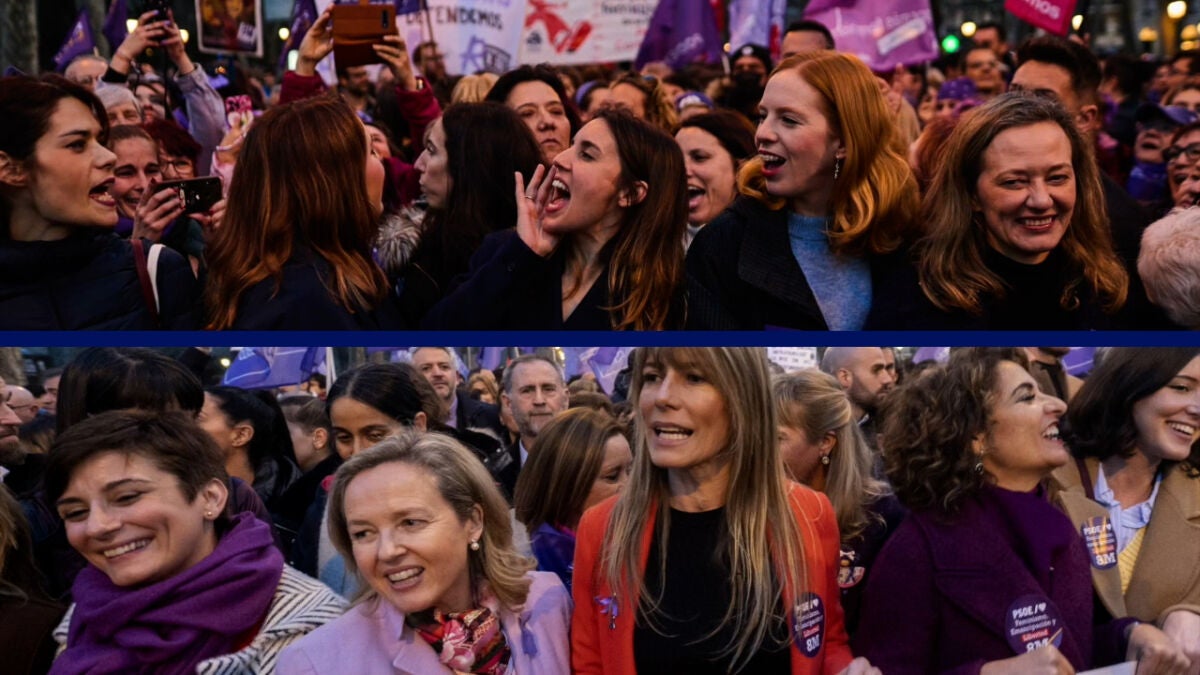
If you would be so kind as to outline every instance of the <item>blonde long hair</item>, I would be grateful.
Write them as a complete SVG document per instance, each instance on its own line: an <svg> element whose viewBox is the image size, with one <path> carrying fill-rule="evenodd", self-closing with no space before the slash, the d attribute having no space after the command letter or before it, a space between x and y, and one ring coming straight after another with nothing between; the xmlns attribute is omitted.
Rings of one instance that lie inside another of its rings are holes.
<svg viewBox="0 0 1200 675"><path fill-rule="evenodd" d="M514 611L525 603L531 582L526 573L537 565L533 560L518 553L513 544L511 523L505 499L481 462L458 441L444 434L408 432L386 439L373 447L350 458L336 472L328 503L328 525L331 541L344 560L348 572L358 576L345 511L345 494L350 483L363 472L388 463L402 463L424 469L435 477L438 491L460 519L468 519L476 507L481 508L483 529L479 550L469 553L469 566L473 595L479 582L486 581L489 589L505 608ZM360 577L357 601L367 601L377 596Z"/></svg>
<svg viewBox="0 0 1200 675"><path fill-rule="evenodd" d="M730 419L730 436L726 452L731 458L725 509L727 559L732 587L732 601L721 623L734 626L734 637L721 653L732 657L735 668L743 666L770 638L773 623L807 587L804 549L797 520L789 503L789 482L785 479L776 439L776 418L770 395L768 364L763 349L730 346L726 348L666 348L638 349L635 358L630 400L637 402L643 385L643 370L648 364L682 366L699 371L723 394ZM614 507L603 544L598 572L618 596L635 598L639 615L652 618L658 612L659 598L648 597L641 567L642 545L649 514L653 513L662 575L666 570L670 509L667 470L652 465L644 421L639 416L635 432L635 458L631 476Z"/></svg>
<svg viewBox="0 0 1200 675"><path fill-rule="evenodd" d="M830 196L832 220L829 229L829 244L835 252L856 255L865 253L882 254L892 252L913 235L919 208L919 189L907 161L907 147L901 139L896 116L891 112L872 72L856 57L832 51L822 51L798 55L782 61L771 74L772 79L782 72L793 71L821 95L824 115L844 144L846 156ZM739 192L761 202L772 210L783 209L787 200L768 194L761 158L753 157L741 168L737 180Z"/></svg>
<svg viewBox="0 0 1200 675"><path fill-rule="evenodd" d="M806 369L777 377L773 384L776 408L782 425L801 429L812 443L832 432L836 440L830 459L824 492L833 504L842 542L850 541L863 532L871 522L871 513L867 507L872 502L888 493L887 484L872 477L873 455L854 418L851 403L845 391L833 376L815 369Z"/></svg>

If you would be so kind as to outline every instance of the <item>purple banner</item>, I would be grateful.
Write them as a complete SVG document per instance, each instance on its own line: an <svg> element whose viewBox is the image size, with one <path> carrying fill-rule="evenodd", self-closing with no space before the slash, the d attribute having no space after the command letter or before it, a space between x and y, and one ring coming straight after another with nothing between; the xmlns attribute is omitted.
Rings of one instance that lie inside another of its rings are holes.
<svg viewBox="0 0 1200 675"><path fill-rule="evenodd" d="M109 42L111 51L115 52L127 37L128 33L126 24L128 15L126 0L113 0L102 26L101 32Z"/></svg>
<svg viewBox="0 0 1200 675"><path fill-rule="evenodd" d="M95 43L86 6L79 14L69 33L54 58L56 69L61 71L76 57L94 52Z"/></svg>
<svg viewBox="0 0 1200 675"><path fill-rule="evenodd" d="M876 72L889 72L897 65L925 62L939 57L937 39L929 0L811 0L803 17L821 22L829 28L836 41L838 51L854 54Z"/></svg>
<svg viewBox="0 0 1200 675"><path fill-rule="evenodd" d="M647 63L655 61L662 61L677 69L696 62L718 63L722 53L722 41L716 25L716 20L708 0L661 0L655 9L635 60L635 66L639 69Z"/></svg>
<svg viewBox="0 0 1200 675"><path fill-rule="evenodd" d="M243 348L225 373L223 384L246 389L255 389L297 384L304 382L314 373L323 369L325 360L325 347L306 348L300 347L260 347L258 348Z"/></svg>
<svg viewBox="0 0 1200 675"><path fill-rule="evenodd" d="M285 69L289 52L298 48L303 38L319 15L314 0L296 0L293 6L289 31L289 35L281 52L278 68Z"/></svg>

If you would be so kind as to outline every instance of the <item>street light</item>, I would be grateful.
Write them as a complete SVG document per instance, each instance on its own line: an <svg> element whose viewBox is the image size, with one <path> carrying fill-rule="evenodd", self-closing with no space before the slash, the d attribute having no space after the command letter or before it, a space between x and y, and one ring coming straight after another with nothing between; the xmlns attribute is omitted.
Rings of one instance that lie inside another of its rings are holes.
<svg viewBox="0 0 1200 675"><path fill-rule="evenodd" d="M1200 38L1200 32L1195 25L1188 24L1182 29L1180 35L1181 39L1187 41L1194 41Z"/></svg>
<svg viewBox="0 0 1200 675"><path fill-rule="evenodd" d="M286 42L290 36L290 32L289 28L285 26L286 27L281 27L278 31L278 35L280 40Z"/></svg>
<svg viewBox="0 0 1200 675"><path fill-rule="evenodd" d="M1174 20L1178 20L1184 17L1187 13L1187 3L1183 0L1174 0L1167 5L1167 16Z"/></svg>
<svg viewBox="0 0 1200 675"><path fill-rule="evenodd" d="M1158 39L1158 32L1154 29L1150 27L1143 27L1138 34L1138 40L1143 43L1155 43Z"/></svg>
<svg viewBox="0 0 1200 675"><path fill-rule="evenodd" d="M972 21L966 21L961 26L960 32L964 37L969 38L973 37L977 30L977 24Z"/></svg>
<svg viewBox="0 0 1200 675"><path fill-rule="evenodd" d="M186 29L181 28L179 32L180 32L180 36L183 43L186 44L190 41L190 32Z"/></svg>
<svg viewBox="0 0 1200 675"><path fill-rule="evenodd" d="M1072 18L1072 26L1075 31L1080 30L1084 19L1083 15L1074 15Z"/></svg>

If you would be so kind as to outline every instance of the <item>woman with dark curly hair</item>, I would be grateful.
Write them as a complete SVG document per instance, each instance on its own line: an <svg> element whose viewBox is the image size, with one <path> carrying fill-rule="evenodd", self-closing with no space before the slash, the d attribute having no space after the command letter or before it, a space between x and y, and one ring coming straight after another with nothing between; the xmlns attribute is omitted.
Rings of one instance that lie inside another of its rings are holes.
<svg viewBox="0 0 1200 675"><path fill-rule="evenodd" d="M1085 545L1071 523L1047 501L1043 482L1052 470L1070 460L1058 429L1066 407L1061 400L1041 393L1027 369L1026 355L1016 348L957 350L945 367L906 384L890 395L880 439L888 475L898 497L912 511L881 551L865 593L855 646L886 673L1068 673L1129 658L1142 661L1142 673L1184 673L1188 662L1179 647L1154 626L1131 619L1113 619L1093 602Z"/></svg>
<svg viewBox="0 0 1200 675"><path fill-rule="evenodd" d="M1195 562L1200 556L1200 428L1200 347L1156 349L1116 348L1106 353L1067 410L1067 438L1076 461L1054 472L1063 490L1058 502L1084 536L1089 549L1096 591L1108 610L1153 623L1184 647L1196 673L1200 665L1200 581ZM1119 586L1103 575L1114 568L1119 571Z"/></svg>

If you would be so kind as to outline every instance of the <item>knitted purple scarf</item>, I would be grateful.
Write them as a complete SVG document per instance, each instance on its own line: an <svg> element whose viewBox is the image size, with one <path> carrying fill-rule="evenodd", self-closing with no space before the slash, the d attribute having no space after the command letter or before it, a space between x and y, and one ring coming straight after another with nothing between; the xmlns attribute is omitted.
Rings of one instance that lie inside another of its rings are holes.
<svg viewBox="0 0 1200 675"><path fill-rule="evenodd" d="M201 661L233 652L238 638L262 622L282 576L283 556L274 546L270 526L245 512L234 517L233 526L219 541L214 551L195 566L173 577L141 588L131 589L114 586L106 575L90 565L77 576L72 589L76 604L69 628L67 648L53 664L52 675L78 674L99 675L122 673L193 673Z"/></svg>

